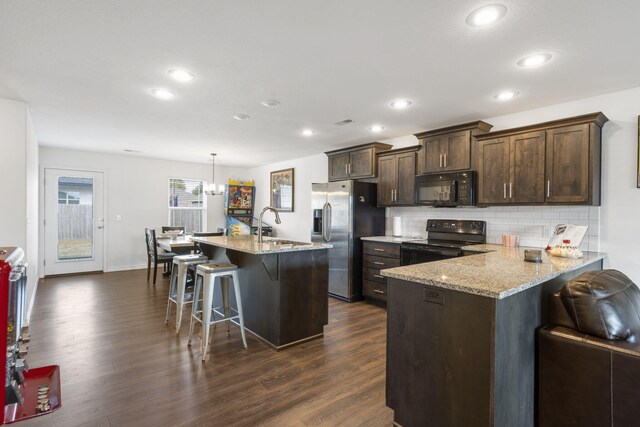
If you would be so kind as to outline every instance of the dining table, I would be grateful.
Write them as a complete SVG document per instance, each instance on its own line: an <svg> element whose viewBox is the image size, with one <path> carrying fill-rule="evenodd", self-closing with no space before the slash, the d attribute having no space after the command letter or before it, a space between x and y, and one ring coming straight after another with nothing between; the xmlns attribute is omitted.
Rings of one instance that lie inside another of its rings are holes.
<svg viewBox="0 0 640 427"><path fill-rule="evenodd" d="M156 238L158 247L168 252L171 252L179 254L187 254L196 249L196 244L191 239L191 235L181 235L174 238L164 238L160 237Z"/></svg>

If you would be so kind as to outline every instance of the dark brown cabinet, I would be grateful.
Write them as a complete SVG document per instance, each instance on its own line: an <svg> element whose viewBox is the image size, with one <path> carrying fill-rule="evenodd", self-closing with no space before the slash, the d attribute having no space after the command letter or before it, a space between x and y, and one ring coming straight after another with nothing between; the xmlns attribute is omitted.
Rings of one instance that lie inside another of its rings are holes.
<svg viewBox="0 0 640 427"><path fill-rule="evenodd" d="M580 116L477 136L478 144L477 166L478 172L478 205L518 204L581 204L600 205L601 129L608 119L601 112L587 115Z"/></svg>
<svg viewBox="0 0 640 427"><path fill-rule="evenodd" d="M478 203L495 205L502 204L515 204L544 203L545 134L544 132L540 131L507 137L508 136L480 141L478 149Z"/></svg>
<svg viewBox="0 0 640 427"><path fill-rule="evenodd" d="M378 154L378 206L414 205L415 201L414 191L415 185L416 153L420 148L419 145L410 147L389 151Z"/></svg>
<svg viewBox="0 0 640 427"><path fill-rule="evenodd" d="M382 303L386 303L387 297L387 278L380 274L380 270L400 266L400 243L387 243L371 241L363 241L363 294L367 299L371 299Z"/></svg>
<svg viewBox="0 0 640 427"><path fill-rule="evenodd" d="M586 124L569 126L546 131L547 148L546 153L547 164L546 175L547 186L546 191L546 200L551 203L588 203L589 199L590 163L590 126Z"/></svg>
<svg viewBox="0 0 640 427"><path fill-rule="evenodd" d="M491 128L490 124L480 121L459 125L425 132L415 135L419 140L422 147L419 155L420 159L418 163L418 173L422 174L452 171L468 170L472 168L472 159L474 152L474 135L488 132Z"/></svg>
<svg viewBox="0 0 640 427"><path fill-rule="evenodd" d="M331 151L325 153L328 157L328 177L329 181L336 181L348 179L372 178L377 176L377 172L376 153L391 149L392 145L375 142L345 149Z"/></svg>

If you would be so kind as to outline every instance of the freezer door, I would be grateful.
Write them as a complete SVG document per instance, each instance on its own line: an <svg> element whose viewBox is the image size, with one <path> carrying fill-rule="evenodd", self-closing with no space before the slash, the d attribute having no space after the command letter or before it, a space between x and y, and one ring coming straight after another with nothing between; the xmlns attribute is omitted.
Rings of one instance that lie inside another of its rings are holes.
<svg viewBox="0 0 640 427"><path fill-rule="evenodd" d="M329 243L334 246L329 252L329 293L349 300L352 296L352 279L351 275L352 255L352 245L350 237L352 230L352 181L339 181L328 183L327 194L328 207L324 210L328 215L325 219L328 230L327 236Z"/></svg>
<svg viewBox="0 0 640 427"><path fill-rule="evenodd" d="M311 199L313 219L311 233L311 242L322 243L324 242L322 232L322 227L325 222L324 212L326 212L327 196L327 183L313 183L312 186L312 201ZM320 215L319 222L316 215Z"/></svg>

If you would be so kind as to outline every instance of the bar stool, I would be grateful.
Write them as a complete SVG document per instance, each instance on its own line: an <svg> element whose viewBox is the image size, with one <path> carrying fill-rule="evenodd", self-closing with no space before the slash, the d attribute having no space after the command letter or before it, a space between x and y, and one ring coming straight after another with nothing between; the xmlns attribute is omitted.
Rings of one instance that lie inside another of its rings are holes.
<svg viewBox="0 0 640 427"><path fill-rule="evenodd" d="M190 304L193 300L193 295L186 294L187 274L190 267L194 267L194 271L196 265L205 263L209 261L205 255L186 255L174 256L173 261L173 265L170 283L168 299L165 321L168 325L172 303L176 305L177 310L176 315L176 334L178 334L181 326L182 316L182 311L185 304Z"/></svg>
<svg viewBox="0 0 640 427"><path fill-rule="evenodd" d="M236 265L228 263L209 263L196 265L196 276L190 324L188 345L191 345L195 322L200 322L202 326L202 361L205 361L210 332L210 326L222 322L227 322L227 334L230 335L229 326L231 320L237 319L239 323L243 345L246 350L247 347L239 282ZM214 293L217 277L221 285L224 312L219 311L220 307L214 307ZM237 310L230 308L229 280L233 281L234 290L236 298ZM201 310L199 306L201 289L203 296ZM221 320L215 320L215 314L222 316ZM231 316L231 310L237 312L236 316Z"/></svg>

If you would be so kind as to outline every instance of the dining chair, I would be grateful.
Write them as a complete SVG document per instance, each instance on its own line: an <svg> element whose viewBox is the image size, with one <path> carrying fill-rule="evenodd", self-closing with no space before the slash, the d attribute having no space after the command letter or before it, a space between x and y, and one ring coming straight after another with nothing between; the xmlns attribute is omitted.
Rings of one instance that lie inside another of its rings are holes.
<svg viewBox="0 0 640 427"><path fill-rule="evenodd" d="M155 229L145 228L145 237L148 261L147 270L147 282L149 281L152 261L153 263L153 284L155 285L156 281L158 264L168 265L171 266L173 259L177 254L169 252L158 253L158 250Z"/></svg>
<svg viewBox="0 0 640 427"><path fill-rule="evenodd" d="M193 237L199 237L218 236L222 236L225 234L222 232L193 232ZM195 244L197 249L196 252L200 254L204 253L203 251L200 243L196 242Z"/></svg>

